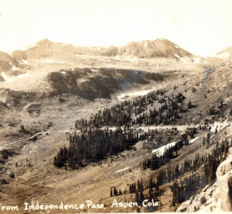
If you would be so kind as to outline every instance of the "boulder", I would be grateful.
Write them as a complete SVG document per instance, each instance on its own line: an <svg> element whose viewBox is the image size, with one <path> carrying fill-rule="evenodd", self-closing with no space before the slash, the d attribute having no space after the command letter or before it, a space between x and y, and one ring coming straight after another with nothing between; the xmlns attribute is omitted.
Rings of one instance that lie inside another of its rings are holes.
<svg viewBox="0 0 232 214"><path fill-rule="evenodd" d="M217 169L216 174L218 182L222 176L226 174L232 170L232 148L230 148L228 154L227 159L221 163Z"/></svg>
<svg viewBox="0 0 232 214"><path fill-rule="evenodd" d="M226 160L221 163L218 168L216 173L217 177L217 180L219 184L219 188L221 201L221 209L224 211L232 211L232 148L230 148L229 151L229 153Z"/></svg>
<svg viewBox="0 0 232 214"><path fill-rule="evenodd" d="M221 209L224 211L232 211L232 169L230 172L222 176L219 181L219 185L221 200Z"/></svg>

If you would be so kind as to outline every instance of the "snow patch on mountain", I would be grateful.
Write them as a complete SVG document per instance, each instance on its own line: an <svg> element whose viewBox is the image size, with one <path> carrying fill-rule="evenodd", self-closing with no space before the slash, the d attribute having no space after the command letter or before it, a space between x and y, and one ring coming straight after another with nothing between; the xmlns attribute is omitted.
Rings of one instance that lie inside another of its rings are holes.
<svg viewBox="0 0 232 214"><path fill-rule="evenodd" d="M99 70L97 69L89 69L93 72L97 72Z"/></svg>
<svg viewBox="0 0 232 214"><path fill-rule="evenodd" d="M28 61L26 60L21 59L21 62L24 64L28 65Z"/></svg>
<svg viewBox="0 0 232 214"><path fill-rule="evenodd" d="M21 78L19 79L29 76L29 73L26 73L18 75L18 78Z"/></svg>
<svg viewBox="0 0 232 214"><path fill-rule="evenodd" d="M157 148L159 149L154 149L152 152L152 153L156 153L157 157L158 157L162 156L167 149L172 147L176 145L177 142L174 142L170 143L164 146Z"/></svg>
<svg viewBox="0 0 232 214"><path fill-rule="evenodd" d="M124 171L128 169L130 169L130 167L126 167L123 169L115 171L115 173L118 173Z"/></svg>
<svg viewBox="0 0 232 214"><path fill-rule="evenodd" d="M194 63L201 63L201 58L200 57L196 57L191 59L195 60L194 61Z"/></svg>
<svg viewBox="0 0 232 214"><path fill-rule="evenodd" d="M147 46L147 41L145 41L144 46L145 49Z"/></svg>
<svg viewBox="0 0 232 214"><path fill-rule="evenodd" d="M190 140L189 143L190 144L194 143L199 137L197 137L195 138Z"/></svg>
<svg viewBox="0 0 232 214"><path fill-rule="evenodd" d="M14 66L12 66L12 70L17 71L15 70L19 70Z"/></svg>
<svg viewBox="0 0 232 214"><path fill-rule="evenodd" d="M143 90L130 93L124 94L120 94L122 95L117 96L119 100L123 100L125 97L130 96L142 96L146 95L151 91L154 89L150 89L148 90Z"/></svg>
<svg viewBox="0 0 232 214"><path fill-rule="evenodd" d="M4 73L4 72L3 70L1 73L1 75L5 81L6 82L10 82L14 80L10 78Z"/></svg>
<svg viewBox="0 0 232 214"><path fill-rule="evenodd" d="M177 54L175 52L175 56L179 59L185 63L188 63L188 61L182 58Z"/></svg>
<svg viewBox="0 0 232 214"><path fill-rule="evenodd" d="M215 133L216 129L218 130L216 131L220 131L226 127L230 124L226 119L224 122L220 122L216 121L214 122L213 126L212 126L210 131L213 133Z"/></svg>
<svg viewBox="0 0 232 214"><path fill-rule="evenodd" d="M218 55L220 58L229 58L231 56L230 53L226 52L224 52Z"/></svg>

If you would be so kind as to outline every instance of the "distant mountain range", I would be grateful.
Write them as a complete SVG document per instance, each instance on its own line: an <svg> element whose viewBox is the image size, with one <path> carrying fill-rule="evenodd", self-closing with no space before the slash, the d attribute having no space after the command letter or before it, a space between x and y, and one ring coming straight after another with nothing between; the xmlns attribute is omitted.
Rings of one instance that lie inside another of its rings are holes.
<svg viewBox="0 0 232 214"><path fill-rule="evenodd" d="M19 53L22 54L20 58L25 58L25 56L32 57L36 53L38 54L37 57L40 56L42 57L44 55L39 55L40 51L46 51L55 52L59 51L70 52L81 55L98 56L110 56L108 57L116 56L146 58L162 57L166 57L177 58L187 56L192 56L192 54L179 47L179 46L165 39L157 39L152 41L146 40L138 42L131 42L125 45L120 47L112 46L106 48L104 47L84 47L74 46L70 44L52 42L47 39L42 40L27 47L26 46L26 50L17 51L13 52L13 56L19 58Z"/></svg>
<svg viewBox="0 0 232 214"><path fill-rule="evenodd" d="M78 64L77 57L108 57L112 59L157 59L161 58L171 59L177 62L188 63L200 63L205 61L202 57L194 55L180 47L176 44L166 39L146 40L136 42L132 42L120 47L113 46L107 47L80 47L65 43L53 42L47 39L39 41L25 47L20 50L16 50L10 53L0 52L0 82L6 80L6 74L12 76L16 76L20 74L24 74L34 66L40 64L46 65L43 63L67 63ZM224 50L217 55L222 58L231 56L232 51L232 47Z"/></svg>

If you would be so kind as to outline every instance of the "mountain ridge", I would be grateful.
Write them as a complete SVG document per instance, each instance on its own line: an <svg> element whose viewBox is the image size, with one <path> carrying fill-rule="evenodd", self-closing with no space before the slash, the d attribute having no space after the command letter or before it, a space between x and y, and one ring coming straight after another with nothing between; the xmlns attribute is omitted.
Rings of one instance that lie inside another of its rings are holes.
<svg viewBox="0 0 232 214"><path fill-rule="evenodd" d="M31 45L25 50L17 50L13 51L13 56L19 51L25 52L30 55L32 51L46 50L49 48L54 51L54 49L66 51L81 55L100 56L116 56L125 57L125 56L141 58L169 57L178 59L179 57L183 57L187 56L188 57L193 56L191 53L181 48L176 44L168 40L164 39L148 40L144 40L137 42L130 42L123 46L116 47L112 45L108 47L92 46L94 47L86 47L76 46L69 44L57 42L53 42L47 39L45 39Z"/></svg>

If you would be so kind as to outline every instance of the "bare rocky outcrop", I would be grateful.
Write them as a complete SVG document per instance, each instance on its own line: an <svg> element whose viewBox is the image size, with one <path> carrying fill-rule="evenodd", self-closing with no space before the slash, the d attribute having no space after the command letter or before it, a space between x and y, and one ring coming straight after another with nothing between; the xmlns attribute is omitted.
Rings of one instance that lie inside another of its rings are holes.
<svg viewBox="0 0 232 214"><path fill-rule="evenodd" d="M218 168L216 173L217 177L217 181L214 182L208 185L198 194L192 197L187 201L181 204L177 210L177 212L194 212L198 211L200 212L204 211L209 212L216 211L214 212L225 211L232 211L232 147L229 151L229 155L228 155L226 160L221 163Z"/></svg>
<svg viewBox="0 0 232 214"><path fill-rule="evenodd" d="M16 66L17 63L16 60L7 53L5 52L1 52L0 50L0 68L5 71L7 71L11 69L13 67L11 66Z"/></svg>
<svg viewBox="0 0 232 214"><path fill-rule="evenodd" d="M232 149L230 149L229 152L229 154L226 160L220 164L217 170L217 181L219 182L219 186L221 201L221 209L224 211L232 211Z"/></svg>
<svg viewBox="0 0 232 214"><path fill-rule="evenodd" d="M221 211L220 206L220 193L218 188L219 186L217 181L208 185L204 188L202 189L201 193L197 194L198 195L193 196L187 201L181 204L177 210L177 212L187 212L206 211L210 212L213 211Z"/></svg>

